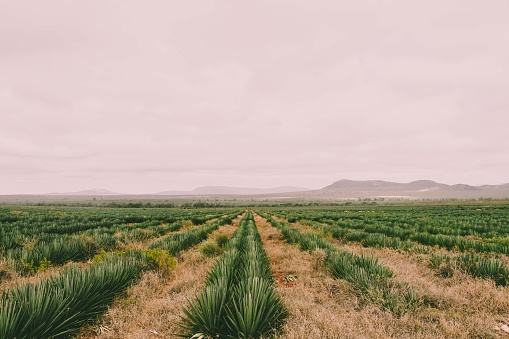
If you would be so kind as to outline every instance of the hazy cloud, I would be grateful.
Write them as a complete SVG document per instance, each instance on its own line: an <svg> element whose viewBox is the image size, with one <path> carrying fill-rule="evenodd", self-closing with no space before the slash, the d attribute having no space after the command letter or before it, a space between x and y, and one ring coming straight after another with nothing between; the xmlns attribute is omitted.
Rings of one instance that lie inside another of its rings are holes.
<svg viewBox="0 0 509 339"><path fill-rule="evenodd" d="M447 183L492 184L508 181L509 161L507 146L509 67L509 3L504 0L481 2L470 0L412 2L400 0L347 2L341 1L190 1L185 3L122 1L46 1L4 2L0 8L0 194L63 191L99 188L136 193L192 188L206 184L270 187L282 184L319 188L341 178L407 181L427 178Z"/></svg>

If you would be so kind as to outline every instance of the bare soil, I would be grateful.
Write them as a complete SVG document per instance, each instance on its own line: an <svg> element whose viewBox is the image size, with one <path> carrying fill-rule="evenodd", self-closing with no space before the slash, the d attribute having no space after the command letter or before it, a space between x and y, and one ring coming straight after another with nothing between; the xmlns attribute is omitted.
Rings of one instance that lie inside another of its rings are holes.
<svg viewBox="0 0 509 339"><path fill-rule="evenodd" d="M179 257L176 269L168 278L153 272L148 272L143 275L141 281L136 285L130 288L123 297L118 299L103 318L102 323L85 328L77 338L83 339L100 338L120 338L131 339L154 338L177 338L177 334L182 333L182 330L178 324L183 316L182 308L188 305L188 301L193 299L203 288L206 276L218 257L207 258L194 249L183 252ZM221 234L231 235L236 229L241 218L233 220L233 225L223 226L211 234L211 237Z"/></svg>
<svg viewBox="0 0 509 339"><path fill-rule="evenodd" d="M422 299L423 305L415 312L409 312L400 319L388 318L391 324L390 330L387 329L370 337L383 337L448 338L508 338L508 334L495 328L509 323L509 290L504 287L496 286L491 280L475 279L456 270L451 278L445 278L436 274L437 272L427 267L425 260L419 255L401 252L392 249L364 248L359 244L344 244L337 240L329 238L328 240L340 248L356 254L367 253L377 257L380 262L392 270L396 281L408 284ZM385 317L376 312L372 312L372 323L375 324ZM304 231L317 232L309 227L298 224L291 224ZM365 311L360 313L364 314L359 321L362 323ZM352 326L357 326L357 319Z"/></svg>

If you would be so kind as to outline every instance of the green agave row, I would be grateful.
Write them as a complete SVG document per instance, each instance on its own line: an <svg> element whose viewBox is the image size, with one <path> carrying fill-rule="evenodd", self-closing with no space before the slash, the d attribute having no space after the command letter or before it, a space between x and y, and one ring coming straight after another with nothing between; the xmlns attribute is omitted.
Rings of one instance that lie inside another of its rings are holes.
<svg viewBox="0 0 509 339"><path fill-rule="evenodd" d="M183 310L185 315L182 319L181 325L186 331L181 337L246 338L258 338L275 333L282 326L287 313L282 301L273 286L273 281L269 262L251 213L247 212L228 244L227 250L215 265L208 275L205 288L188 307Z"/></svg>
<svg viewBox="0 0 509 339"><path fill-rule="evenodd" d="M323 249L326 253L325 263L331 275L336 278L346 280L366 299L376 304L398 316L415 307L419 304L419 299L413 290L405 284L394 282L392 278L393 274L391 270L379 263L377 259L371 256L363 255L356 255L352 253L335 248L334 246L316 234L310 233L305 233L295 228L289 227L288 223L275 220L267 214L260 213L263 217L267 218L272 225L280 230L287 242L299 244L301 250L311 252L317 249Z"/></svg>
<svg viewBox="0 0 509 339"><path fill-rule="evenodd" d="M405 247L410 246L414 243L451 249L456 248L462 251L491 252L496 253L509 254L509 232L507 226L509 219L509 213L503 207L497 206L487 207L483 206L459 207L444 206L394 207L382 206L372 210L355 209L348 211L329 210L325 211L320 210L278 211L277 215L286 217L290 222L301 221L309 224L318 223L336 238L351 241L358 241L364 243L376 241L383 234L396 240L385 240L390 247L395 248L399 246ZM478 239L469 239L464 236L474 236Z"/></svg>
<svg viewBox="0 0 509 339"><path fill-rule="evenodd" d="M227 224L231 224L233 220L238 214L237 212L204 225L182 233L177 233L163 239L158 240L150 244L148 248L167 250L171 255L176 255L183 250L199 243L207 238L209 234L223 225Z"/></svg>
<svg viewBox="0 0 509 339"><path fill-rule="evenodd" d="M432 253L429 258L429 266L433 268L438 268L442 262L449 264L471 276L476 277L493 280L497 285L506 286L509 282L509 267L501 261L494 258L488 258L476 253L465 253L455 256L451 256L444 254L434 254ZM399 249L407 251L412 249L424 253L429 253L432 249L419 245L412 241L408 240L403 241L396 237L392 237L379 233L369 233L362 231L351 231L340 228L336 226L327 227L320 223L311 221L305 221L304 224L308 225L325 233L330 234L335 238L345 241L352 241L359 242L365 247L375 247ZM433 238L439 239L438 235ZM444 248L449 246L440 246ZM436 243L432 242L430 245Z"/></svg>
<svg viewBox="0 0 509 339"><path fill-rule="evenodd" d="M152 220L139 223L126 225L116 226L109 229L105 228L90 230L75 235L57 234L57 238L49 241L39 241L29 248L22 247L8 250L4 256L10 262L12 267L19 273L23 275L30 275L44 268L48 265L57 266L62 265L70 261L85 261L91 258L101 250L110 251L120 248L121 243L126 243L130 241L137 241L146 240L163 235L167 233L176 231L182 227L182 221L175 222L171 224L161 224L161 220ZM171 252L174 254L189 245L180 239L178 234L175 240L176 247ZM195 222L200 222L204 219L215 217L215 215L204 217L195 217ZM207 233L203 233L197 241L201 241ZM128 220L139 220L131 218Z"/></svg>
<svg viewBox="0 0 509 339"><path fill-rule="evenodd" d="M131 257L112 257L103 262L86 269L72 267L53 277L35 284L28 284L3 293L0 302L0 337L5 339L16 338L68 338L78 331L85 322L101 315L116 296L138 280L144 265L140 259Z"/></svg>
<svg viewBox="0 0 509 339"><path fill-rule="evenodd" d="M442 253L440 254L431 254L428 260L428 266L431 268L440 270L444 268L441 264L445 264L448 267L455 268L474 277L493 280L497 286L507 286L509 283L509 267L501 261L495 258L485 257L476 253L464 253L454 256Z"/></svg>
<svg viewBox="0 0 509 339"><path fill-rule="evenodd" d="M317 221L331 225L335 224L349 228L367 229L371 227L377 229L385 227L398 233L407 235L424 232L424 233L463 236L474 236L484 238L507 237L509 233L507 226L509 222L509 211L506 204L466 204L454 205L440 203L424 204L404 206L399 205L373 206L345 206L321 208L306 208L277 210L277 215L284 215L291 223L302 219Z"/></svg>
<svg viewBox="0 0 509 339"><path fill-rule="evenodd" d="M99 208L95 209L83 208L62 208L59 212L49 208L24 207L20 208L0 209L0 252L12 249L24 247L24 242L35 240L46 242L50 242L61 237L82 235L94 237L97 233L113 235L120 232L125 233L128 238L133 229L146 229L160 234L168 224L178 223L184 220L190 220L197 225L223 214L232 212L234 210L211 210L141 209L121 209ZM137 237L136 231L132 236Z"/></svg>
<svg viewBox="0 0 509 339"><path fill-rule="evenodd" d="M62 265L70 261L85 261L91 258L101 250L111 251L119 248L119 241L138 240L145 238L160 236L159 232L153 232L136 228L134 229L127 229L118 233L114 236L108 232L103 232L97 230L93 233L88 230L85 234L75 235L62 235L50 241L41 241L35 244L33 248L19 248L8 250L5 254L5 258L11 262L13 268L19 273L23 275L29 275L35 273L47 260L53 266L57 266ZM182 225L181 222L170 224L158 229L167 232L177 231Z"/></svg>

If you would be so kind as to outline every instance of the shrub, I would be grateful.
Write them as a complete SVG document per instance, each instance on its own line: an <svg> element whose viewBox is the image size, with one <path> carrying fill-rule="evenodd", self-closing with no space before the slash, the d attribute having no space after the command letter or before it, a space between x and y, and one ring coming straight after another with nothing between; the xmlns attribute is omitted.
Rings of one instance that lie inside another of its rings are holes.
<svg viewBox="0 0 509 339"><path fill-rule="evenodd" d="M162 274L168 274L174 270L176 266L176 260L170 255L168 251L160 249L146 249L142 251L146 256L148 264L148 269L155 269L159 270Z"/></svg>
<svg viewBox="0 0 509 339"><path fill-rule="evenodd" d="M229 240L229 236L225 234L220 234L216 236L215 240L217 243L219 247L224 248L227 244Z"/></svg>
<svg viewBox="0 0 509 339"><path fill-rule="evenodd" d="M222 254L223 250L218 244L216 241L211 240L204 243L200 246L199 245L198 251L203 255L207 257L213 257Z"/></svg>

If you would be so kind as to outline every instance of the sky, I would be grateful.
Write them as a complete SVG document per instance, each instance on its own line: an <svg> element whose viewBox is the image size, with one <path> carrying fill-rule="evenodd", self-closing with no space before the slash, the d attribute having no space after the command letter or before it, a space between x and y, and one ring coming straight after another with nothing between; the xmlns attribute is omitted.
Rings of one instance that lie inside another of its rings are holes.
<svg viewBox="0 0 509 339"><path fill-rule="evenodd" d="M509 2L505 0L434 0L290 1L278 0L214 1L48 0L0 1L0 194L67 192L99 188L126 193L151 193L169 190L189 190L206 184L264 188L288 185L319 189L339 179L409 181L428 178L443 183L496 184L509 182Z"/></svg>

